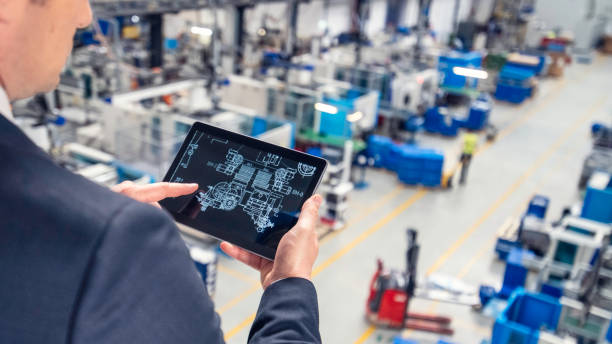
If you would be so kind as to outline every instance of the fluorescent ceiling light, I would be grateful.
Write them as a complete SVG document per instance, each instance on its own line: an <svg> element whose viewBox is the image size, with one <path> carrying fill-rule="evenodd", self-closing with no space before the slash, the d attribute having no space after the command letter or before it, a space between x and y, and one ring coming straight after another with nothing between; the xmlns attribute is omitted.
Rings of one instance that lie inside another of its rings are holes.
<svg viewBox="0 0 612 344"><path fill-rule="evenodd" d="M191 27L191 33L198 35L206 36L210 36L213 34L213 30L209 28L196 26L192 26L194 27Z"/></svg>
<svg viewBox="0 0 612 344"><path fill-rule="evenodd" d="M363 117L363 113L359 111L356 112L351 114L347 116L347 120L352 123L356 122L362 119Z"/></svg>
<svg viewBox="0 0 612 344"><path fill-rule="evenodd" d="M457 75L468 77L470 77L480 79L485 79L488 77L488 73L486 71L477 69L460 67L453 67L453 73Z"/></svg>
<svg viewBox="0 0 612 344"><path fill-rule="evenodd" d="M314 108L318 111L328 113L334 115L338 113L338 109L334 106L328 104L320 103L315 103Z"/></svg>

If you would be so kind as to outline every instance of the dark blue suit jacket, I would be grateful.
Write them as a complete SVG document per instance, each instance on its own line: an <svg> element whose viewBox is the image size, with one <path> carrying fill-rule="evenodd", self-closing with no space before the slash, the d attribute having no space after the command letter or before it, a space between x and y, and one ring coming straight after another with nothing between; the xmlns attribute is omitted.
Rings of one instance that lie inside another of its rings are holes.
<svg viewBox="0 0 612 344"><path fill-rule="evenodd" d="M171 218L166 213L149 205L137 202L99 186L58 166L14 125L0 115L0 343L130 343L224 343L220 320ZM310 281L294 278L280 281L267 288L262 297L259 309L249 336L249 343L319 343L317 294Z"/></svg>

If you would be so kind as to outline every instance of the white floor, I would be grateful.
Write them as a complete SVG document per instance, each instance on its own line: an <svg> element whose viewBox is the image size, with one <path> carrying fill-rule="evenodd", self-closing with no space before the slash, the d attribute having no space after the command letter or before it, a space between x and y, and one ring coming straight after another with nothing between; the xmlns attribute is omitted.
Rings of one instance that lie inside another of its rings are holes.
<svg viewBox="0 0 612 344"><path fill-rule="evenodd" d="M612 58L600 56L590 65L571 65L562 79L542 80L538 94L534 98L518 106L502 103L495 104L491 121L501 129L498 139L493 145L483 145L473 161L467 185L449 190L429 190L406 187L400 184L392 173L371 169L366 175L371 187L352 193L347 229L326 237L321 241L319 257L314 272L314 282L318 290L320 313L320 328L324 343L336 344L353 343L390 343L398 332L373 328L364 319L365 303L370 279L375 269L375 259L381 257L388 266L403 269L406 244L405 229L411 227L419 230L421 249L419 260L419 274L442 273L458 277L473 285L487 284L500 285L503 266L495 262L493 252L495 233L508 217L517 216L523 211L529 198L536 192L551 198L548 219L557 218L562 207L578 199L576 186L583 159L590 149L589 128L594 120L610 122L612 102L608 96L612 87ZM257 274L237 262L221 257L215 300L229 344L246 343L249 329L261 295ZM491 323L463 306L446 305L424 300L414 300L412 311L435 312L452 317L455 334L450 340L457 343L477 343L490 336ZM420 144L435 147L437 141L447 150L457 144L436 137L423 137ZM422 343L435 343L439 337L411 331L408 336Z"/></svg>

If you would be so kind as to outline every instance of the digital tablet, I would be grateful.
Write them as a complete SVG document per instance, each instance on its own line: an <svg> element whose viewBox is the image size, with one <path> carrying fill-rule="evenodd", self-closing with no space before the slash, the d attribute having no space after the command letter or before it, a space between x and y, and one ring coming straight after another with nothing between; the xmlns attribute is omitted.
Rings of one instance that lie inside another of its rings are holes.
<svg viewBox="0 0 612 344"><path fill-rule="evenodd" d="M323 159L205 124L197 122L192 126L163 181L183 183L198 183L199 190L191 195L167 199L160 202L161 206L171 213L176 221L215 237L241 247L263 257L273 260L280 238L296 224L303 203L312 195L319 183L327 164Z"/></svg>

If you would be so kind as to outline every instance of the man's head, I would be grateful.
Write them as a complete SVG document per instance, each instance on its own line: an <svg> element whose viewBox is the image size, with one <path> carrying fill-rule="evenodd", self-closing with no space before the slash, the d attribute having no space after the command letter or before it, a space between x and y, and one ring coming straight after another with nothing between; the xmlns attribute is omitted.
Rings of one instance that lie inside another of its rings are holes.
<svg viewBox="0 0 612 344"><path fill-rule="evenodd" d="M0 84L5 90L11 100L28 97L40 92L50 91L58 84L61 71L71 50L73 36L77 28L82 28L89 25L92 17L90 5L88 0L0 0Z"/></svg>

